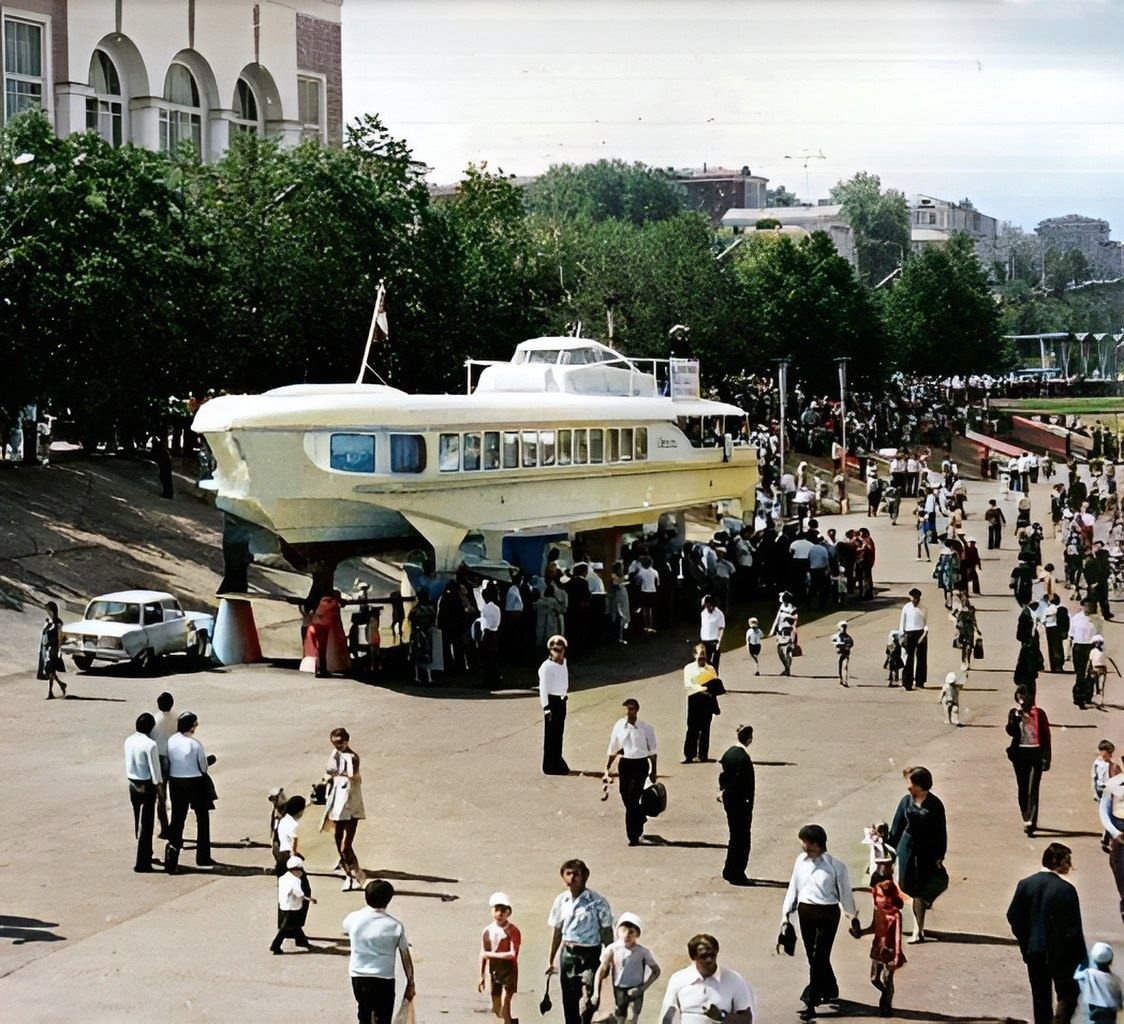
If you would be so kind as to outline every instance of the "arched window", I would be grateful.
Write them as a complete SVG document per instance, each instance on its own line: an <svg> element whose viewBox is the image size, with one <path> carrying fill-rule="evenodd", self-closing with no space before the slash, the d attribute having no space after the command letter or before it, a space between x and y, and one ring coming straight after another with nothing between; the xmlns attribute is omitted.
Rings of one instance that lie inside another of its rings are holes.
<svg viewBox="0 0 1124 1024"><path fill-rule="evenodd" d="M123 139L123 105L121 84L117 69L111 58L102 50L95 50L91 61L89 80L95 96L86 100L86 129L98 132L104 140L113 146L121 146Z"/></svg>
<svg viewBox="0 0 1124 1024"><path fill-rule="evenodd" d="M264 133L263 126L259 111L260 110L255 90L245 78L240 78L237 83L234 101L234 115L233 123L237 126L237 130L248 131L261 137Z"/></svg>
<svg viewBox="0 0 1124 1024"><path fill-rule="evenodd" d="M160 110L160 148L165 151L172 151L182 142L190 140L202 154L202 107L198 85L192 72L183 64L173 63L170 67L165 80L164 103Z"/></svg>

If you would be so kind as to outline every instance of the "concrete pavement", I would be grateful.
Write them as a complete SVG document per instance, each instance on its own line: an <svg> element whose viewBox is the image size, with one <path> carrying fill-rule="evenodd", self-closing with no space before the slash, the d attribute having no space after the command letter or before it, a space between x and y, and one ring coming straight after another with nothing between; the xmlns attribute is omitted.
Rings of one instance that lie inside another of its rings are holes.
<svg viewBox="0 0 1124 1024"><path fill-rule="evenodd" d="M563 858L581 856L616 914L629 909L644 918L644 940L668 973L686 965L685 940L702 930L721 940L720 962L742 972L758 992L760 1021L794 1020L807 966L773 953L783 894L804 822L818 821L860 886L867 852L860 844L864 824L890 816L903 791L902 767L926 764L949 814L951 885L926 922L938 941L908 949L895 997L902 1020L967 1021L1030 1017L1029 989L1003 915L1017 879L1037 869L1043 846L1056 837L1072 846L1088 941L1124 942L1124 933L1089 791L1088 770L1102 736L1124 745L1122 682L1109 680L1109 710L1079 712L1070 701L1071 676L1040 677L1039 698L1054 724L1055 764L1043 782L1040 835L1023 836L1003 727L1013 688L1015 605L1006 584L1015 553L1010 525L998 556L984 550L980 620L988 655L962 694L963 729L949 728L937 700L940 680L959 663L929 564L916 562L912 526L857 514L822 521L823 527L871 526L877 546L876 600L844 609L856 641L849 690L837 686L830 637L841 614L803 618L796 676L782 678L771 641L766 641L759 678L739 644L740 623L732 621L721 671L730 691L714 724L712 754L719 757L740 721L754 724L758 790L749 873L760 885L737 890L720 881L726 834L713 765L679 765L684 717L681 676L691 630L684 626L574 664L565 756L586 775L546 779L539 773L541 722L537 699L528 689L491 694L430 688L388 689L266 666L225 669L144 679L107 671L67 676L75 700L46 702L32 671L0 680L10 723L0 762L9 789L0 806L0 859L6 891L0 923L0 1007L12 1021L258 1021L355 1018L338 926L362 894L340 893L330 838L316 833L316 807L303 826L317 906L310 911L308 933L325 952L271 957L276 888L269 865L267 791L274 785L305 795L324 769L330 729L345 724L361 757L367 813L355 843L362 866L402 889L390 909L406 923L417 968L417 1024L478 1019L477 952L492 890L509 892L524 939L516 1014L535 1019L549 939L545 922ZM211 829L222 867L171 877L133 874L131 816L122 769L121 742L163 688L201 718L197 736L219 759L214 771L220 798ZM625 696L635 696L662 743L660 766L669 794L669 810L647 828L656 843L627 848L619 797L600 801L605 744ZM929 688L911 693L885 687L883 644L912 585L921 585L930 615ZM833 958L847 1015L869 1015L878 1000L868 980L869 936L855 942L841 931ZM967 531L987 548L982 512L996 485L972 482ZM1047 519L1047 487L1034 488L1034 519ZM650 993L643 1019L656 1020L663 982ZM1112 654L1124 632L1112 622L1105 633ZM871 917L869 895L856 893L866 925ZM1048 540L1045 556L1061 566L1059 545ZM549 1020L562 1020L558 991Z"/></svg>

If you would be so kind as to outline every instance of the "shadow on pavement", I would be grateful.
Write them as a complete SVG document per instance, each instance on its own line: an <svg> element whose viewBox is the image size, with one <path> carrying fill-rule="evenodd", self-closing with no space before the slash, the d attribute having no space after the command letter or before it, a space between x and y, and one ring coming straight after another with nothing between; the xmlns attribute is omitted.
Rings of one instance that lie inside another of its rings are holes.
<svg viewBox="0 0 1124 1024"><path fill-rule="evenodd" d="M726 849L728 844L703 841L681 840L669 840L657 834L648 833L643 837L649 845L684 848L691 848Z"/></svg>
<svg viewBox="0 0 1124 1024"><path fill-rule="evenodd" d="M952 944L977 944L984 945L1017 946L1017 940L1012 936L995 936L971 933L946 932L927 930L926 935L930 938L940 942Z"/></svg>
<svg viewBox="0 0 1124 1024"><path fill-rule="evenodd" d="M956 1024L1026 1024L1018 1019L1006 1017L991 1017L979 1015L953 1015L924 1010L913 1010L894 1007L889 1016L895 1019L911 1021L952 1022ZM881 1013L878 1006L840 999L836 1005L838 1009L836 1013L827 1012L821 1007L817 1007L817 1015L821 1018L833 1019L837 1017L880 1017Z"/></svg>
<svg viewBox="0 0 1124 1024"><path fill-rule="evenodd" d="M0 940L9 938L15 946L31 942L50 942L65 941L66 937L45 930L58 927L58 923L27 917L0 915Z"/></svg>
<svg viewBox="0 0 1124 1024"><path fill-rule="evenodd" d="M128 698L116 698L93 696L83 696L72 694L68 694L64 699L68 701L84 701L107 702L126 702Z"/></svg>
<svg viewBox="0 0 1124 1024"><path fill-rule="evenodd" d="M385 869L364 869L366 876L371 879L408 880L436 883L457 884L459 879L447 877L415 874L399 870Z"/></svg>

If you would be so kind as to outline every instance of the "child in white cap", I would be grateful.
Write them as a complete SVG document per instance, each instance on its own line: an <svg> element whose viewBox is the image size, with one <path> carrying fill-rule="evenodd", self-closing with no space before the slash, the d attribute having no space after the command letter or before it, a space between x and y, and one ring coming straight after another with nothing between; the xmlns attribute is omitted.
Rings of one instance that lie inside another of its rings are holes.
<svg viewBox="0 0 1124 1024"><path fill-rule="evenodd" d="M745 641L748 653L755 664L755 675L760 675L759 656L761 650L763 634L756 617L749 617L747 624L747 629L745 635Z"/></svg>
<svg viewBox="0 0 1124 1024"><path fill-rule="evenodd" d="M1086 1004L1090 1024L1115 1024L1118 1012L1124 1005L1124 997L1119 979L1113 974L1110 968L1114 954L1112 947L1105 942L1098 942L1090 949L1090 965L1079 967L1074 974L1082 1001Z"/></svg>
<svg viewBox="0 0 1124 1024"><path fill-rule="evenodd" d="M939 701L945 709L948 724L960 727L959 695L963 685L956 672L949 672L946 676L940 695ZM954 711L956 721L953 723Z"/></svg>
<svg viewBox="0 0 1124 1024"><path fill-rule="evenodd" d="M840 621L837 625L837 631L831 639L838 656L838 682L845 687L849 687L849 660L854 644L853 638L848 631L848 622Z"/></svg>
<svg viewBox="0 0 1124 1024"><path fill-rule="evenodd" d="M281 955L283 951L281 947L285 938L291 938L298 947L310 949L310 944L303 930L306 904L318 902L305 891L304 882L304 859L294 854L289 857L286 863L286 870L278 879L278 931L270 947L270 951L275 955Z"/></svg>
<svg viewBox="0 0 1124 1024"><path fill-rule="evenodd" d="M617 926L618 939L603 951L594 997L591 1005L595 1008L599 1005L601 988L605 979L611 974L615 1000L614 1024L636 1024L642 1009L644 992L660 977L661 969L649 950L637 942L641 932L641 921L636 915L627 912L620 915Z"/></svg>
<svg viewBox="0 0 1124 1024"><path fill-rule="evenodd" d="M510 920L512 910L510 898L504 892L495 892L490 898L489 903L492 909L493 919L483 931L481 941L480 980L477 991L484 992L486 981L490 986L490 993L493 1013L507 1024L512 1024L511 1004L518 987L518 957L521 944L521 932Z"/></svg>

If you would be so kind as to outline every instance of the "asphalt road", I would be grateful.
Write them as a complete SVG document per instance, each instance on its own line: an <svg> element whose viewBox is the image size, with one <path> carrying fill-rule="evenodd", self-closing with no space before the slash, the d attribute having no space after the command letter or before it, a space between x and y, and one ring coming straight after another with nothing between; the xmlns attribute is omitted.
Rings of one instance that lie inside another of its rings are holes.
<svg viewBox="0 0 1124 1024"><path fill-rule="evenodd" d="M720 938L720 962L742 972L757 991L760 1021L794 1020L807 967L772 951L801 824L819 822L861 886L867 849L860 844L864 824L890 816L903 791L902 767L926 764L949 814L951 885L926 922L935 942L910 948L896 984L900 1020L991 1021L1030 1017L1029 986L1003 915L1017 879L1037 869L1044 845L1057 838L1072 846L1088 941L1124 939L1087 779L1099 738L1123 741L1124 682L1110 679L1107 711L1078 711L1069 700L1072 677L1042 676L1038 694L1054 725L1055 762L1042 787L1041 833L1023 836L1002 726L1011 701L1016 607L1007 586L1014 544L984 561L980 619L988 654L962 695L963 728L949 728L937 700L941 678L958 663L929 564L916 562L911 527L852 513L822 525L871 525L878 547L875 600L845 609L856 642L850 689L837 686L831 644L838 613L801 624L804 655L786 680L768 641L759 678L737 645L723 655L722 674L729 689L711 742L720 756L740 721L754 724L758 790L750 871L758 887L734 890L720 880L726 834L713 765L679 765L684 718L681 676L691 630L685 626L575 664L565 754L578 776L545 779L539 772L542 718L529 689L490 694L429 688L389 689L262 665L180 674L172 661L156 679L110 670L68 675L72 698L48 703L32 671L0 678L9 724L0 762L8 793L0 805L0 863L5 892L0 923L0 1017L15 1022L354 1020L340 921L363 897L340 891L332 845L310 808L304 829L315 897L307 931L321 951L271 957L276 887L269 873L267 790L276 785L306 795L328 759L330 729L345 724L362 758L367 815L356 837L360 861L370 875L391 878L400 891L390 909L406 924L417 969L417 1024L476 1020L486 1003L475 991L480 931L489 920L488 895L497 888L509 892L524 940L516 1015L536 1019L549 938L545 921L564 858L581 857L592 867L591 887L644 920L643 939L668 973L686 965L685 941L700 930ZM122 741L164 688L201 717L197 737L219 759L214 771L220 798L211 826L219 867L174 876L133 874L131 817L121 755ZM660 766L670 797L666 814L648 824L653 843L627 848L619 797L600 801L606 739L625 696L635 696L662 743ZM910 693L886 687L882 650L909 587L921 584L930 614L930 688ZM855 942L841 931L833 957L848 1017L876 1014L877 994L868 981L869 936ZM968 529L986 547L982 510L995 485L971 482ZM657 983L642 1019L655 1020L664 985ZM1046 518L1046 488L1035 489L1035 518ZM1121 627L1108 625L1109 654L1117 648ZM869 926L870 895L855 894ZM1047 542L1046 556L1061 565L1057 542ZM549 1020L562 1020L558 992Z"/></svg>

